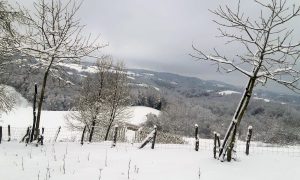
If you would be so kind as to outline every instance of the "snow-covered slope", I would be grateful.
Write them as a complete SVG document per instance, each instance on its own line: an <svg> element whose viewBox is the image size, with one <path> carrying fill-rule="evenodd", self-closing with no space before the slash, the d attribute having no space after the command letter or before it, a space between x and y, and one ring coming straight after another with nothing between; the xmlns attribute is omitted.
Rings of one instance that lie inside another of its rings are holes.
<svg viewBox="0 0 300 180"><path fill-rule="evenodd" d="M127 112L128 111L130 115L131 116L127 119L123 121L134 125L140 126L142 123L145 123L147 119L147 115L150 114L150 113L155 115L159 115L160 111L149 107L139 106L133 106L128 108Z"/></svg>
<svg viewBox="0 0 300 180"><path fill-rule="evenodd" d="M33 112L31 107L20 107L18 108L13 110L7 114L2 114L1 120L0 123L2 126L6 126L9 124L14 127L27 127L31 125L32 125ZM41 126L49 128L55 128L61 126L67 128L65 121L65 116L71 113L71 111L42 111L41 120ZM151 113L157 115L159 114L159 111L155 109L147 107L139 106L135 106L137 107L129 107L128 109L128 113L130 113L128 119L122 120L125 122L138 126L147 121L147 114Z"/></svg>
<svg viewBox="0 0 300 180"><path fill-rule="evenodd" d="M18 92L15 90L16 89L10 86L4 86L4 89L6 92L7 93L11 96L13 96L15 100L15 107L14 109L22 107L26 107L30 106L29 102Z"/></svg>
<svg viewBox="0 0 300 180"><path fill-rule="evenodd" d="M33 114L32 108L30 103L19 93L13 88L9 86L6 86L6 91L10 94L14 96L16 100L15 106L12 111L6 114L2 114L0 121L0 125L5 126L9 124L15 127L27 127L32 124ZM128 118L121 121L123 121L135 125L140 125L147 120L147 114L151 113L157 115L161 112L152 108L141 106L132 106L127 109ZM70 111L42 111L41 120L41 126L48 127L52 128L60 126L65 127L65 116L72 112Z"/></svg>
<svg viewBox="0 0 300 180"><path fill-rule="evenodd" d="M28 126L32 126L33 118L33 111L31 105L17 92L11 87L7 87L7 91L11 94L16 98L16 104L13 110L6 114L2 114L0 120L0 126L7 127L9 124L13 129L13 133L19 133L23 134ZM55 132L57 131L58 127L61 127L61 131L62 135L59 139L64 138L70 139L75 136L77 137L80 136L80 133L71 131L68 127L66 121L65 117L72 112L70 111L42 111L40 127L45 127L45 133L49 138L54 136ZM157 115L161 112L152 108L140 106L133 106L127 108L127 112L128 116L126 119L122 119L121 121L132 125L139 126L143 123L145 123L147 119L147 114L151 113ZM127 139L131 141L134 136L134 132L128 131ZM19 136L16 138L20 138Z"/></svg>
<svg viewBox="0 0 300 180"><path fill-rule="evenodd" d="M226 91L221 91L217 93L220 95L225 95L238 94L242 94L240 92L229 90L224 90Z"/></svg>
<svg viewBox="0 0 300 180"><path fill-rule="evenodd" d="M13 96L14 96L16 102L13 109L10 112L1 114L0 123L0 125L5 126L10 125L13 127L19 127L17 128L26 127L32 125L33 113L33 111L30 103L19 93L13 88L8 86L5 87L5 88L7 92ZM41 122L41 126L49 128L55 128L59 126L64 126L65 122L64 121L64 116L70 112L66 111L42 111Z"/></svg>
<svg viewBox="0 0 300 180"><path fill-rule="evenodd" d="M270 102L270 100L268 99L256 97L255 97L252 99L258 100L262 100L266 102Z"/></svg>

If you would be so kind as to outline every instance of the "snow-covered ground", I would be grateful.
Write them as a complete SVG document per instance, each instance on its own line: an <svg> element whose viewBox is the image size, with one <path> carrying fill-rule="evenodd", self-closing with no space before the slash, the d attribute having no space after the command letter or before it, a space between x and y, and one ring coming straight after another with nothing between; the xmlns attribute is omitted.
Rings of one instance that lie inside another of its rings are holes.
<svg viewBox="0 0 300 180"><path fill-rule="evenodd" d="M79 72L97 73L95 72L97 72L97 67L95 66L86 66L84 67L83 65L72 63L61 63L63 62L59 63L60 66L69 67L67 68L73 69Z"/></svg>
<svg viewBox="0 0 300 180"><path fill-rule="evenodd" d="M218 92L218 94L223 96L224 95L238 94L242 94L240 92L229 90L224 90L226 91L222 91Z"/></svg>
<svg viewBox="0 0 300 180"><path fill-rule="evenodd" d="M53 139L59 127L61 127L60 136L59 134L58 140L62 140L79 139L81 135L77 132L75 132L69 129L65 117L72 112L70 111L42 111L40 126L45 128L45 139L51 141ZM24 136L27 127L32 126L33 118L33 113L31 107L17 107L12 111L7 114L2 114L2 117L0 119L0 126L3 126L5 128L10 124L12 131L12 138L19 139ZM129 116L124 121L130 124L138 126L147 121L147 114L153 114L158 115L160 111L152 108L139 106L132 107L128 107L127 111ZM130 141L134 136L134 132L128 131L128 137ZM4 129L5 134L8 129ZM4 134L4 137L8 135Z"/></svg>
<svg viewBox="0 0 300 180"><path fill-rule="evenodd" d="M2 114L1 121L0 119L0 124L3 126L11 125L13 127L27 127L31 125L32 125L33 112L31 107L18 107L12 111L7 114ZM65 116L71 113L73 111L42 111L41 122L41 126L49 128L55 128L60 126L65 127L66 127ZM147 118L147 114L153 113L152 114L158 115L160 111L157 110L152 108L141 106L131 106L133 107L128 107L127 111L129 115L128 119L125 119L124 121L134 125L140 125L145 122L146 122Z"/></svg>
<svg viewBox="0 0 300 180"><path fill-rule="evenodd" d="M157 87L148 85L149 84L139 83L141 84L128 83L128 85L133 86L141 87L146 88L152 88L158 91L159 91L161 90Z"/></svg>
<svg viewBox="0 0 300 180"><path fill-rule="evenodd" d="M160 111L149 107L139 106L131 106L133 107L128 107L128 110L127 110L131 115L128 119L124 120L124 121L134 125L136 125L138 126L146 122L147 120L147 115L150 114L159 115Z"/></svg>
<svg viewBox="0 0 300 180"><path fill-rule="evenodd" d="M240 92L229 90L224 90L226 91L221 91L216 94L218 94L224 96L225 95L240 94L242 94ZM258 100L262 100L266 102L270 102L270 100L269 99L261 98L260 98L256 96L254 97L253 98L253 99Z"/></svg>
<svg viewBox="0 0 300 180"><path fill-rule="evenodd" d="M37 180L80 180L84 179L93 180L164 180L168 179L177 180L220 180L270 180L298 180L300 176L299 166L300 166L300 147L270 147L270 145L254 142L251 143L250 156L245 156L243 152L245 145L243 142L239 142L238 151L238 160L230 163L226 162L221 162L213 159L212 150L213 141L210 139L200 139L200 149L197 153L193 149L193 144L194 140L191 138L186 138L189 144L180 145L172 144L167 145L161 144L156 144L154 151L147 146L143 149L137 149L137 144L123 143L117 143L116 148L111 148L111 142L94 143L81 145L77 142L60 142L54 143L46 136L53 136L58 126L62 126L62 132L68 132L67 136L80 136L79 132L74 132L67 129L64 116L71 112L65 111L43 111L41 123L49 134L45 134L46 141L44 146L35 147L31 145L25 146L25 144L18 142L25 132L18 132L21 134L15 140L13 137L11 142L7 142L7 135L3 134L3 141L0 145L0 178L6 180L18 180L22 179ZM27 101L11 88L10 91L17 99L17 104L13 111L8 114L3 114L1 118L0 125L6 127L9 123L12 127L12 138L17 131L32 124L32 109ZM140 106L138 107L129 107L128 110L133 115L124 121L137 125L145 122L148 113L158 115L160 111L150 108ZM65 138L62 134L59 139Z"/></svg>
<svg viewBox="0 0 300 180"><path fill-rule="evenodd" d="M271 100L262 98L256 97L255 97L252 99L258 100L262 100L266 102L271 102L269 101Z"/></svg>
<svg viewBox="0 0 300 180"><path fill-rule="evenodd" d="M299 166L300 164L300 157L274 154L255 154L248 156L242 154L238 157L238 161L230 162L221 162L213 159L211 151L207 151L201 150L197 152L191 149L179 148L162 148L158 145L156 149L153 150L146 146L145 149L139 149L129 144L117 144L117 148L110 148L110 142L86 144L82 146L78 143L57 143L53 145L47 144L43 146L35 147L13 142L4 142L0 147L0 175L1 179L10 180L31 179L29 180L80 180L84 179L93 180L160 180L172 179L173 180L247 180L298 180L300 176Z"/></svg>

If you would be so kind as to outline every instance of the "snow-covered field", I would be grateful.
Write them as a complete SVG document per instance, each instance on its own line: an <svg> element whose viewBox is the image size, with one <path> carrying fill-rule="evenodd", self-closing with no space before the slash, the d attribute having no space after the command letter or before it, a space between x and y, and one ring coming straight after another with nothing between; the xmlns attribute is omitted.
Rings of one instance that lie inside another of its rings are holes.
<svg viewBox="0 0 300 180"><path fill-rule="evenodd" d="M257 142L252 142L249 156L244 155L244 144L240 141L237 151L238 160L230 163L226 162L221 162L213 159L212 150L212 140L208 139L200 139L200 149L197 153L193 149L193 144L194 140L191 138L185 138L189 144L180 145L172 144L167 145L161 144L156 144L154 151L147 146L143 149L137 149L138 144L124 143L117 143L116 148L111 148L111 142L94 143L81 145L77 142L59 142L55 143L48 137L53 137L58 126L62 126L62 131L59 136L59 140L63 140L66 136L81 136L76 132L69 131L66 125L64 116L71 112L65 111L43 111L42 115L41 126L45 126L45 145L37 147L18 142L25 132L17 132L23 130L32 123L32 109L26 100L16 93L17 101L17 105L13 111L7 114L3 114L0 120L0 125L6 128L9 123L12 128L12 142L7 142L7 132L4 128L3 141L0 145L0 179L9 180L82 180L84 179L91 180L165 180L169 179L176 180L242 180L281 180L285 179L292 180L298 180L300 176L300 148L295 146L289 147L270 147L270 145L264 144ZM151 108L143 107L128 107L132 115L125 121L135 125L139 125L145 122L148 113L158 115L159 111Z"/></svg>
<svg viewBox="0 0 300 180"><path fill-rule="evenodd" d="M43 180L47 179L56 180L100 180L165 180L169 179L176 180L258 180L299 180L300 174L299 168L300 164L300 157L280 154L254 154L247 157L241 153L238 160L230 163L217 161L212 156L212 152L200 150L199 152L184 148L162 148L158 145L156 149L152 150L148 146L141 150L129 144L117 144L117 148L110 148L110 142L86 144L82 146L78 143L65 143L47 144L39 147L27 146L14 142L4 142L0 147L0 175L1 179L10 180L30 179L31 180Z"/></svg>

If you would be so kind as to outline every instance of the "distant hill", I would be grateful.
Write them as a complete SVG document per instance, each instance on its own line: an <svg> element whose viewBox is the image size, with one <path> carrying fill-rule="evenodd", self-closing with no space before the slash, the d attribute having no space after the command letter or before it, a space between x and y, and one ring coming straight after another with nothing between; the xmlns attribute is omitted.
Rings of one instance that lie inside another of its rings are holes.
<svg viewBox="0 0 300 180"><path fill-rule="evenodd" d="M160 72L138 69L128 69L128 81L131 88L147 89L168 91L170 93L176 93L187 98L191 98L213 96L221 96L220 92L225 91L234 91L242 93L244 89L223 82L202 80L198 78L184 76L172 73ZM71 109L74 105L74 95L79 93L81 81L90 74L94 73L97 69L90 63L85 63L81 65L73 64L62 64L61 65L65 70L61 76L75 85L66 84L54 78L49 78L45 100L44 109L49 110L66 110ZM32 71L24 64L11 64L8 69L9 69L10 73L5 83L13 87L24 96L31 103L33 95L34 83L40 84L41 80L41 73L37 70ZM300 105L300 96L279 94L279 93L257 90L254 94L255 99L268 99L268 100L284 104L289 104ZM32 59L29 63L35 63Z"/></svg>
<svg viewBox="0 0 300 180"><path fill-rule="evenodd" d="M202 80L202 79L164 72L160 72L138 69L127 69L128 84L131 88L131 105L138 106L146 106L162 110L161 116L157 118L152 116L146 123L147 126L152 126L156 123L161 130L187 136L192 136L193 132L194 124L198 123L199 129L200 137L209 138L215 130L224 136L227 127L243 92L243 89L223 82ZM262 141L276 143L292 143L300 141L300 96L290 95L286 95L268 91L256 90L253 95L246 113L241 124L240 132L241 138L245 138L246 131L248 125L252 125L256 131L253 138ZM72 109L80 90L82 81L86 77L94 73L96 68L91 64L86 63L81 65L73 64L61 64L65 71L60 75L71 83L66 84L50 76L47 86L45 100L43 106L44 110L59 111ZM34 83L40 84L41 80L41 72L38 70L31 71L26 64L11 64L9 68L9 76L6 77L6 84L15 88L22 96L26 98L30 105L33 97Z"/></svg>

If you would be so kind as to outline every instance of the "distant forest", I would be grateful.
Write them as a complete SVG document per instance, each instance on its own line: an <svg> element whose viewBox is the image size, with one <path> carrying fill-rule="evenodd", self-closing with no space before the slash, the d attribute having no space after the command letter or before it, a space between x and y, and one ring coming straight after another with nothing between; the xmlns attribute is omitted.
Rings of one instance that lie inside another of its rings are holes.
<svg viewBox="0 0 300 180"><path fill-rule="evenodd" d="M220 133L221 137L225 134L227 127L230 122L241 94L223 95L219 95L217 92L225 90L231 90L240 91L239 88L220 82L216 82L204 81L196 78L186 77L168 73L163 73L141 70L129 70L128 78L130 89L130 104L134 106L138 105L152 107L162 111L159 117L152 116L148 116L147 126L157 125L160 131L168 132L180 135L189 136L193 136L195 123L199 125L200 138L212 138L214 131ZM245 139L247 127L251 124L254 132L253 139L269 143L291 144L300 142L300 112L299 114L300 106L298 105L299 97L295 96L285 96L274 93L260 92L256 93L261 97L266 97L272 101L266 102L260 99L252 99L248 108L246 114L239 130L239 135L241 140ZM67 85L54 78L49 79L45 101L43 108L49 110L69 110L73 108L75 103L74 97L79 93L82 81L85 77L89 76L89 72L83 71L80 72L74 69L66 67L65 75L74 85ZM31 70L23 64L12 64L7 70L11 73L5 78L5 83L16 88L28 101L32 102L34 83L40 81L39 73ZM83 65L83 70L87 65Z"/></svg>

